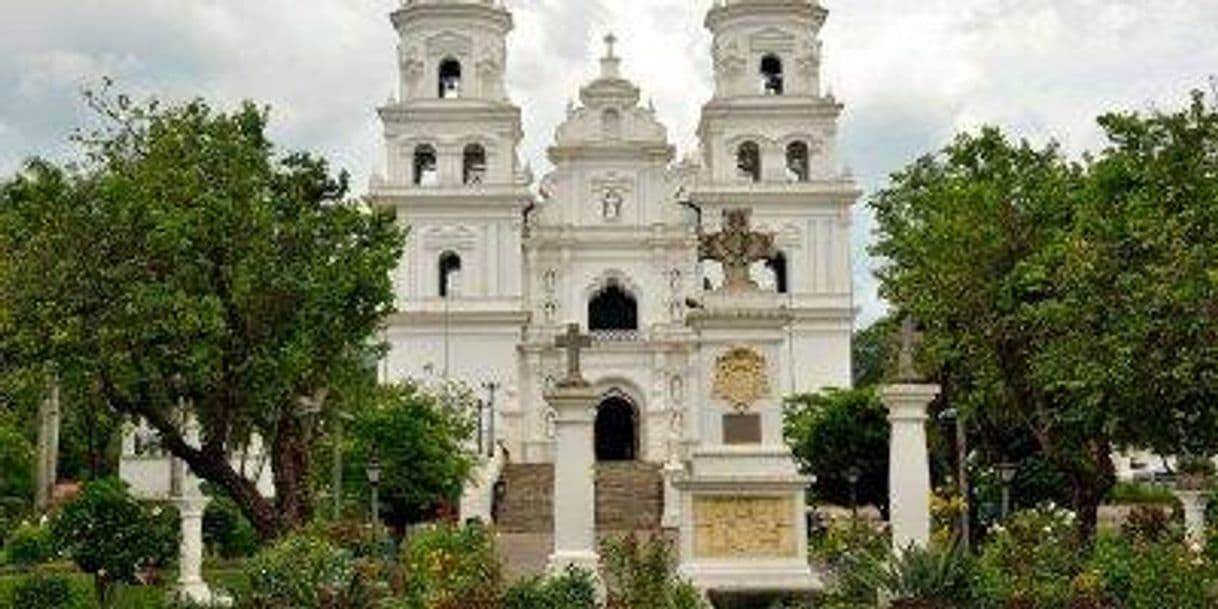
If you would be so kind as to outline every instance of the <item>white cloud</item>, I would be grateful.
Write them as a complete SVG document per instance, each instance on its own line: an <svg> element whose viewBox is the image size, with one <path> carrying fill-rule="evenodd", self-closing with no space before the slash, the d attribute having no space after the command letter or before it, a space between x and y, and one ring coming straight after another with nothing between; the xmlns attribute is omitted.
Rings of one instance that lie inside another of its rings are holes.
<svg viewBox="0 0 1218 609"><path fill-rule="evenodd" d="M832 12L825 31L826 79L847 109L842 132L847 159L869 191L911 158L939 147L956 131L991 122L1038 141L1054 136L1075 152L1103 144L1093 118L1104 110L1175 104L1218 69L1218 45L1213 44L1218 2L1196 0L823 0ZM394 90L394 34L386 17L398 0L216 0L185 2L149 0L0 0L0 21L7 29L0 41L0 82L14 83L0 91L0 172L11 171L24 155L66 153L66 136L87 119L78 96L81 87L103 75L114 76L125 91L178 98L201 95L224 105L248 98L273 105L275 136L287 146L322 152L360 179L377 165L380 153L374 108ZM699 107L710 95L709 35L701 25L710 0L509 0L518 26L510 39L509 88L524 109L526 139L521 153L539 170L545 167L545 150L567 102L595 72L603 35L611 30L619 36L624 73L640 85L683 152L694 150ZM864 251L873 222L861 204L857 214L856 270L859 298L867 320L880 312Z"/></svg>

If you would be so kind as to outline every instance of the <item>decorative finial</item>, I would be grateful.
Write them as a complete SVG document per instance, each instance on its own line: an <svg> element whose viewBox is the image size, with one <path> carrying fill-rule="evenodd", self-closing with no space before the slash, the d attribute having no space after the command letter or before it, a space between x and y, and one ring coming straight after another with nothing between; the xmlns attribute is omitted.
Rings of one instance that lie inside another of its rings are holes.
<svg viewBox="0 0 1218 609"><path fill-rule="evenodd" d="M614 33L610 33L605 36L604 41L606 45L606 58L615 58L615 45L618 40Z"/></svg>

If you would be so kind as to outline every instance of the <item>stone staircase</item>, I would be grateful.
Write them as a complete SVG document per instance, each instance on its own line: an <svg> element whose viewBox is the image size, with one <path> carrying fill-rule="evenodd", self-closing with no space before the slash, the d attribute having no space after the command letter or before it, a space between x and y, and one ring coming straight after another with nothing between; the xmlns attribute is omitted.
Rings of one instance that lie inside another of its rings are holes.
<svg viewBox="0 0 1218 609"><path fill-rule="evenodd" d="M504 484L503 494L497 516L498 546L507 576L512 579L541 572L553 546L552 533L553 529L552 508L553 468L552 464L509 464L504 467L501 479ZM596 520L598 539L637 531L654 532L660 528L663 509L663 485L660 465L640 462L597 463L596 487Z"/></svg>
<svg viewBox="0 0 1218 609"><path fill-rule="evenodd" d="M598 532L625 532L654 530L660 527L663 508L663 483L660 465L640 462L598 463L596 482L596 525Z"/></svg>
<svg viewBox="0 0 1218 609"><path fill-rule="evenodd" d="M501 481L504 485L502 498L496 514L496 529L502 533L553 533L552 496L554 474L552 464L508 464L504 466L501 476Z"/></svg>

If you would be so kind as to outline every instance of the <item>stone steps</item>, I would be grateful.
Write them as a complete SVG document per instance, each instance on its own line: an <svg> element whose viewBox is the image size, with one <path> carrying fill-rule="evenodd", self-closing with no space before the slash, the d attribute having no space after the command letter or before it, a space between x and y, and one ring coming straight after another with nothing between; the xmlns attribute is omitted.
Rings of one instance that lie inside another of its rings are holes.
<svg viewBox="0 0 1218 609"><path fill-rule="evenodd" d="M660 465L641 462L615 462L598 464L596 482L596 526L598 531L618 531L622 532L654 530L660 528L663 509L663 484Z"/></svg>
<svg viewBox="0 0 1218 609"><path fill-rule="evenodd" d="M663 507L663 485L660 465L640 462L614 462L596 464L596 523L598 531L635 531L656 529L660 526ZM504 484L503 494L497 516L496 527L501 533L516 534L553 533L552 507L553 464L507 464L504 469L501 480Z"/></svg>

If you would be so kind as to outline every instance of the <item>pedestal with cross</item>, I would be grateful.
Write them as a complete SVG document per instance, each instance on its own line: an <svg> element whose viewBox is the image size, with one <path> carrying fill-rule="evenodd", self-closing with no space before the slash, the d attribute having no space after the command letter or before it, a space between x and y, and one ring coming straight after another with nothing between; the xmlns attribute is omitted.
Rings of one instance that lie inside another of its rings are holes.
<svg viewBox="0 0 1218 609"><path fill-rule="evenodd" d="M791 319L782 295L760 290L748 275L753 263L775 256L774 236L751 229L749 209L726 209L721 232L699 236L699 257L721 262L725 279L722 288L704 296L703 308L687 316L700 344L698 444L693 450L687 474L675 483L681 493L680 520L681 573L702 589L723 594L753 592L801 592L819 587L820 581L807 561L805 491L811 480L800 474L782 436L782 395L788 390L791 372L788 330Z"/></svg>
<svg viewBox="0 0 1218 609"><path fill-rule="evenodd" d="M556 345L566 351L567 374L545 398L556 413L553 503L554 549L549 558L549 569L560 572L570 564L596 572L599 560L596 550L595 519L595 462L593 434L597 396L583 375L580 365L580 351L592 346L591 337L581 333L579 324L570 324L565 333L557 338Z"/></svg>

